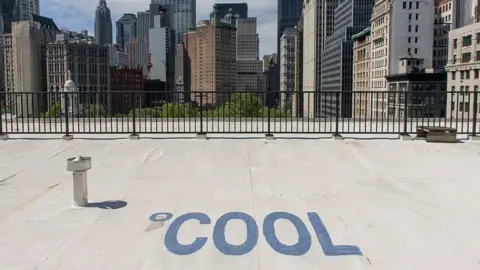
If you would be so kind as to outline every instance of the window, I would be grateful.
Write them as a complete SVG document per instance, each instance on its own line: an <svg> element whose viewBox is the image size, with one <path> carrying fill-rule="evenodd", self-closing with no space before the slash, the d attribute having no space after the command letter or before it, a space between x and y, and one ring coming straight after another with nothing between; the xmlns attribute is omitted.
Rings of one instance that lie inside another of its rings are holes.
<svg viewBox="0 0 480 270"><path fill-rule="evenodd" d="M453 40L454 44L454 49L458 48L457 47L457 39L455 39Z"/></svg>
<svg viewBox="0 0 480 270"><path fill-rule="evenodd" d="M451 89L452 92L455 92L455 86L452 86Z"/></svg>
<svg viewBox="0 0 480 270"><path fill-rule="evenodd" d="M417 24L415 27L415 32L418 32L419 28L419 26Z"/></svg>
<svg viewBox="0 0 480 270"><path fill-rule="evenodd" d="M412 30L412 26L410 25L408 25L408 32L411 32Z"/></svg>
<svg viewBox="0 0 480 270"><path fill-rule="evenodd" d="M479 78L479 70L477 69L475 70L474 71L474 78L477 79Z"/></svg>
<svg viewBox="0 0 480 270"><path fill-rule="evenodd" d="M418 43L418 37L415 37L415 43Z"/></svg>
<svg viewBox="0 0 480 270"><path fill-rule="evenodd" d="M471 59L471 53L469 52L465 53L463 53L462 56L462 63L466 63L470 61Z"/></svg>
<svg viewBox="0 0 480 270"><path fill-rule="evenodd" d="M407 7L407 2L405 1L403 1L403 9L406 9Z"/></svg>
<svg viewBox="0 0 480 270"><path fill-rule="evenodd" d="M412 20L412 14L410 12L408 19L408 20Z"/></svg>
<svg viewBox="0 0 480 270"><path fill-rule="evenodd" d="M465 73L465 77L466 79L470 79L470 70L467 70Z"/></svg>
<svg viewBox="0 0 480 270"><path fill-rule="evenodd" d="M462 37L462 44L463 42L462 46L464 47L473 45L472 44L472 35L470 35Z"/></svg>
<svg viewBox="0 0 480 270"><path fill-rule="evenodd" d="M416 9L419 9L419 1L416 1Z"/></svg>
<svg viewBox="0 0 480 270"><path fill-rule="evenodd" d="M418 49L416 47L414 50L415 55L416 54L418 54Z"/></svg>
<svg viewBox="0 0 480 270"><path fill-rule="evenodd" d="M456 80L456 73L454 70L451 74L451 78L452 80Z"/></svg>
<svg viewBox="0 0 480 270"><path fill-rule="evenodd" d="M416 16L416 20L420 19L419 18L419 14L417 12Z"/></svg>
<svg viewBox="0 0 480 270"><path fill-rule="evenodd" d="M408 48L408 53L411 54L411 48Z"/></svg>
<svg viewBox="0 0 480 270"><path fill-rule="evenodd" d="M408 43L411 43L411 37L408 37Z"/></svg>
<svg viewBox="0 0 480 270"><path fill-rule="evenodd" d="M412 3L413 2L409 1L409 9L412 9Z"/></svg>

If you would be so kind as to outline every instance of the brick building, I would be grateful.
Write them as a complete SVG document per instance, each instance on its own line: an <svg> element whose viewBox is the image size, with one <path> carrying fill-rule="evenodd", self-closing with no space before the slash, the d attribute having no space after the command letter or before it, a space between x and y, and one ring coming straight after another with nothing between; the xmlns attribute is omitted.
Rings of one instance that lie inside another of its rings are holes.
<svg viewBox="0 0 480 270"><path fill-rule="evenodd" d="M145 99L143 91L144 85L143 71L142 68L113 67L110 67L110 76L111 98L111 111L113 115L118 114L125 114L129 112L134 108L140 108L140 106L145 104Z"/></svg>

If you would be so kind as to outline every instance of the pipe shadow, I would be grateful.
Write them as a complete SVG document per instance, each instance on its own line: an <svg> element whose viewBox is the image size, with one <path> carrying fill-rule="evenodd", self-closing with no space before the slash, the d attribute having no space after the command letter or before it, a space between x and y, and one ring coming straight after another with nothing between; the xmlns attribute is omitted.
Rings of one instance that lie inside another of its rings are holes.
<svg viewBox="0 0 480 270"><path fill-rule="evenodd" d="M128 204L126 201L118 200L115 200L111 201L97 202L89 203L85 206L91 208L110 209L112 210L124 208Z"/></svg>

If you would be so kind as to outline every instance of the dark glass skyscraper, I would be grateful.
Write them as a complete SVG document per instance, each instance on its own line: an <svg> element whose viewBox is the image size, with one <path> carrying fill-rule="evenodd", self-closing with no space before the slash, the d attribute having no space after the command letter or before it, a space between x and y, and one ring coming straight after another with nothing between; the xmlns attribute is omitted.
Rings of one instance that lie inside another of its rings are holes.
<svg viewBox="0 0 480 270"><path fill-rule="evenodd" d="M131 38L133 37L137 37L137 17L133 14L126 13L116 22L116 44L125 51L125 47L128 42L130 42Z"/></svg>
<svg viewBox="0 0 480 270"><path fill-rule="evenodd" d="M302 14L303 4L304 0L278 0L277 25L277 63L280 63L280 39L286 27L293 27L297 26ZM278 81L277 85L279 85L279 81L280 75L279 77L279 73L277 77Z"/></svg>
<svg viewBox="0 0 480 270"><path fill-rule="evenodd" d="M248 7L247 3L215 3L216 9L218 13L218 15L222 18L229 13L229 10L232 9L233 14L238 14L240 19L241 18L248 18Z"/></svg>
<svg viewBox="0 0 480 270"><path fill-rule="evenodd" d="M108 8L105 0L99 0L99 4L97 7L95 17L95 39L98 44L112 44L112 38L113 40L112 31L112 22L111 18L110 9Z"/></svg>
<svg viewBox="0 0 480 270"><path fill-rule="evenodd" d="M183 37L183 33L187 33L190 28L195 28L196 24L196 0L151 0L151 4L170 5L173 9L173 23L172 27L176 30L176 43L181 45Z"/></svg>
<svg viewBox="0 0 480 270"><path fill-rule="evenodd" d="M3 29L0 29L1 34L6 33L10 33L11 31L11 22L14 21L15 14L16 0L1 0L0 3L0 16L2 16L3 20Z"/></svg>

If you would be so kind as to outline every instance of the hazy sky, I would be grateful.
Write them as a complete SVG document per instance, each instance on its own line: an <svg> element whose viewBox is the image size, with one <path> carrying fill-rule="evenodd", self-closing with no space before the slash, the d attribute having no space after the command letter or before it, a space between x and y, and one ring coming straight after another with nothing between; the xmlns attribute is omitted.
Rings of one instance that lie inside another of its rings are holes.
<svg viewBox="0 0 480 270"><path fill-rule="evenodd" d="M266 54L270 54L276 51L276 39L277 1L273 0L222 0L218 1L208 0L197 0L197 20L208 19L211 11L215 2L225 3L232 2L244 2L248 3L249 9L249 17L258 17L258 31L260 38L260 58ZM94 20L95 10L98 4L99 0L41 0L41 15L53 18L59 27L66 27L73 31L88 30L93 36ZM151 0L107 0L107 4L111 11L112 19L113 22L117 21L124 13L135 13L141 10L147 10Z"/></svg>

